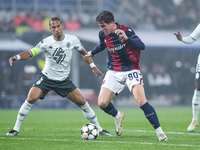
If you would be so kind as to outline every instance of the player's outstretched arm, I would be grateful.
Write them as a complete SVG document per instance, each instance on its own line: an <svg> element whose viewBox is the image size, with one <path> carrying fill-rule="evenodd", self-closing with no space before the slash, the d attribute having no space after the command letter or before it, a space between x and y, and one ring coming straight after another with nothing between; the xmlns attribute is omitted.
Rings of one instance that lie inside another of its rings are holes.
<svg viewBox="0 0 200 150"><path fill-rule="evenodd" d="M103 76L103 75L101 71L97 68L92 59L90 56L87 56L88 52L87 51L83 49L80 53L81 53L84 60L89 64L92 69L93 72L96 77L98 73L100 76L100 80Z"/></svg>
<svg viewBox="0 0 200 150"><path fill-rule="evenodd" d="M84 56L87 57L93 57L96 56L92 54L91 51L88 51L86 55Z"/></svg>
<svg viewBox="0 0 200 150"><path fill-rule="evenodd" d="M100 76L100 80L103 76L103 75L101 71L96 67L96 64L93 68L92 66L92 70L95 76L97 76L98 73ZM91 68L91 64L95 64L93 63L91 63L90 66Z"/></svg>
<svg viewBox="0 0 200 150"><path fill-rule="evenodd" d="M31 57L32 57L31 52L30 51L26 51L24 52L23 52L17 55L13 56L9 58L9 62L10 66L12 66L14 61L17 60L25 60Z"/></svg>

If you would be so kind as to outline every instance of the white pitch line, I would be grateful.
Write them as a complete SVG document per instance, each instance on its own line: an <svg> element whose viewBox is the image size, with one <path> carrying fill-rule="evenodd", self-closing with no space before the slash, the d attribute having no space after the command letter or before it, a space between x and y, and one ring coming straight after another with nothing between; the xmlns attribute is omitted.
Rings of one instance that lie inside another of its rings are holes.
<svg viewBox="0 0 200 150"><path fill-rule="evenodd" d="M186 135L200 135L200 133L196 133L192 132L193 133L189 132L188 133L180 132L164 132L167 134L173 134ZM124 130L122 131L131 132L138 132L149 133L147 132L151 133L155 133L155 131L151 131L141 130Z"/></svg>
<svg viewBox="0 0 200 150"><path fill-rule="evenodd" d="M155 145L170 146L188 147L196 147L200 148L200 145L196 145L180 144L170 144L163 142L157 143L141 142L133 142L117 141L103 141L95 140L91 140L91 142L102 143L114 143L129 144L147 145ZM73 140L57 139L47 139L31 138L19 138L15 137L17 138L9 137L0 137L0 139L7 140L32 140L47 141L56 141L63 142L61 141L66 142L74 141L79 142L90 142L90 140Z"/></svg>
<svg viewBox="0 0 200 150"><path fill-rule="evenodd" d="M117 141L106 141L92 140L92 142L103 143L115 143L130 144L134 144L151 145L156 145L171 146L188 147L196 147L200 148L200 145L196 145L180 144L169 144L165 142L156 143L142 142L133 142ZM0 139L5 139L9 140L7 139L16 140L35 140L52 141L61 141L68 142L73 140L57 139L47 139L31 138L21 138L15 137L17 138L9 137L0 137ZM200 135L199 133L192 133L176 132L164 132L167 134L171 134L188 135ZM129 132L136 132L151 133L155 133L155 131L139 130L124 130L122 131ZM72 141L82 142L86 142L86 140L74 140Z"/></svg>
<svg viewBox="0 0 200 150"><path fill-rule="evenodd" d="M176 132L168 131L170 132L165 131L166 134L172 134L187 135L200 135L200 133L188 132L189 131L183 132ZM123 132L134 132L149 133L155 133L155 131L147 130L127 130L123 129ZM115 132L115 130L113 129L110 130L109 128L109 131ZM78 127L77 129L73 129L76 130L80 130ZM8 130L11 128L5 128L3 129L8 129ZM26 128L24 129L28 129L30 128Z"/></svg>

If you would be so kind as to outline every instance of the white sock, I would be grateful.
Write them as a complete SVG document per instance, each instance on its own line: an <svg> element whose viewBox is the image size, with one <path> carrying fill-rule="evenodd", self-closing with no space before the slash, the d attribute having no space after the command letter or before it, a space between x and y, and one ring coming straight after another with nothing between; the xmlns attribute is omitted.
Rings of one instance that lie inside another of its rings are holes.
<svg viewBox="0 0 200 150"><path fill-rule="evenodd" d="M117 115L115 117L116 119L121 118L121 113L118 111Z"/></svg>
<svg viewBox="0 0 200 150"><path fill-rule="evenodd" d="M194 93L192 101L192 105L193 119L194 120L198 121L198 117L200 106L200 91L195 90Z"/></svg>
<svg viewBox="0 0 200 150"><path fill-rule="evenodd" d="M102 130L102 129L99 124L97 120L97 118L94 111L92 109L88 103L87 101L86 104L80 107L81 108L84 115L90 122L91 123L95 124L97 127L100 133Z"/></svg>
<svg viewBox="0 0 200 150"><path fill-rule="evenodd" d="M158 137L159 134L164 134L164 133L161 127L157 127L159 128L155 129L155 131Z"/></svg>
<svg viewBox="0 0 200 150"><path fill-rule="evenodd" d="M25 101L22 105L18 113L17 119L15 125L13 129L19 132L21 125L22 124L24 119L25 119L29 112L32 106L32 104L28 103L25 99Z"/></svg>

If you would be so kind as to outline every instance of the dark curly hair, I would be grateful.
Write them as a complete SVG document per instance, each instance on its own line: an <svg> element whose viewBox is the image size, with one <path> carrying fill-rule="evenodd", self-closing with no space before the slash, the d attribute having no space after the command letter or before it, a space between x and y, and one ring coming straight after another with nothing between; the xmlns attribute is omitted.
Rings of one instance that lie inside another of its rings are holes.
<svg viewBox="0 0 200 150"><path fill-rule="evenodd" d="M103 22L108 24L112 22L113 21L114 23L114 15L109 11L105 10L103 11L96 17L96 21L100 23L104 23Z"/></svg>
<svg viewBox="0 0 200 150"><path fill-rule="evenodd" d="M51 21L56 21L56 20L60 21L61 25L62 23L62 22L60 18L56 17L52 17L50 21L49 22L49 26L51 26Z"/></svg>

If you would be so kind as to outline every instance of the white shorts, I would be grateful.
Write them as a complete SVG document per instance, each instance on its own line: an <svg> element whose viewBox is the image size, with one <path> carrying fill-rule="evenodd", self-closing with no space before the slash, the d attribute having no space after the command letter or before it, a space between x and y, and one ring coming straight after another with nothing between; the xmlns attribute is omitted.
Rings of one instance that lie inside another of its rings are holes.
<svg viewBox="0 0 200 150"><path fill-rule="evenodd" d="M117 71L108 70L103 80L101 88L102 87L103 87L107 88L112 91L116 94L118 94L127 86L129 88L130 92L132 92L132 88L134 85L141 84L143 85L142 75L140 71L141 70L134 70L121 72Z"/></svg>
<svg viewBox="0 0 200 150"><path fill-rule="evenodd" d="M196 68L195 80L196 82L200 82L200 55L199 53L198 58Z"/></svg>

